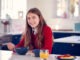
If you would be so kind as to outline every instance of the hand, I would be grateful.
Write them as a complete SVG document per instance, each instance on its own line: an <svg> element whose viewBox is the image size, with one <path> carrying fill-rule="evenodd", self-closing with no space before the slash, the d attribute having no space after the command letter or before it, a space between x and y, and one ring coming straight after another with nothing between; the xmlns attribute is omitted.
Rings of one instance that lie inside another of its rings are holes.
<svg viewBox="0 0 80 60"><path fill-rule="evenodd" d="M31 51L33 50L29 50L26 54L31 56L35 56L35 54Z"/></svg>
<svg viewBox="0 0 80 60"><path fill-rule="evenodd" d="M8 49L12 51L13 49L14 51L15 45L12 43L11 42L7 43L7 45Z"/></svg>

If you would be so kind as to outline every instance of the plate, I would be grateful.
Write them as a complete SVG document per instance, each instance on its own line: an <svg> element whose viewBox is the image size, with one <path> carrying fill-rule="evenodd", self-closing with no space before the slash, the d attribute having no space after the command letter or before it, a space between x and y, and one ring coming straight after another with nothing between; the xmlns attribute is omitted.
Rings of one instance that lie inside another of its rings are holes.
<svg viewBox="0 0 80 60"><path fill-rule="evenodd" d="M75 60L76 57L74 56L68 56L70 57L63 55L59 55L61 56L57 56L57 60Z"/></svg>

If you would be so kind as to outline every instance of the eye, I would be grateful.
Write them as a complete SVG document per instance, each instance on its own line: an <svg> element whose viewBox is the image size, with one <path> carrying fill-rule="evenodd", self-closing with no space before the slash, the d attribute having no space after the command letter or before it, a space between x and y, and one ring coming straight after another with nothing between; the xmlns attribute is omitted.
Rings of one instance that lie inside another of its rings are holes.
<svg viewBox="0 0 80 60"><path fill-rule="evenodd" d="M27 17L27 20L30 20L30 17Z"/></svg>

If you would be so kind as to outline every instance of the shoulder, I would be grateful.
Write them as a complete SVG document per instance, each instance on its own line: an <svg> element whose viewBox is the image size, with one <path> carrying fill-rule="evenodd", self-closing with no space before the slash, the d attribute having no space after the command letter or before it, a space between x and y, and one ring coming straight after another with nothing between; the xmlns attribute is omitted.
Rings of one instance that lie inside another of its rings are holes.
<svg viewBox="0 0 80 60"><path fill-rule="evenodd" d="M52 32L52 29L47 25L46 24L43 28L43 32Z"/></svg>
<svg viewBox="0 0 80 60"><path fill-rule="evenodd" d="M44 25L46 26L43 26L43 30L51 30L51 29L48 25Z"/></svg>

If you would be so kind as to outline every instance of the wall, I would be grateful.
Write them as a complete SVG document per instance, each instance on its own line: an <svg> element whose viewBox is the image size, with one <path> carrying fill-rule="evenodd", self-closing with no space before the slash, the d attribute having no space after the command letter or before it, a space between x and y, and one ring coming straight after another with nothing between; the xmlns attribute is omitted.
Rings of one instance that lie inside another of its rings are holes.
<svg viewBox="0 0 80 60"><path fill-rule="evenodd" d="M21 33L24 32L25 28L25 20L20 19L22 20L18 19L20 20L16 19L13 19L15 20L12 20L11 30L10 33L15 34Z"/></svg>
<svg viewBox="0 0 80 60"><path fill-rule="evenodd" d="M48 20L53 17L53 11L54 13L53 8L54 7L53 4L54 3L53 0L42 0L44 1L40 0L34 0L34 6L31 2L33 0L29 0L30 2L28 3L30 7L35 7L39 8L46 20Z"/></svg>
<svg viewBox="0 0 80 60"><path fill-rule="evenodd" d="M1 17L1 0L0 1L0 19Z"/></svg>
<svg viewBox="0 0 80 60"><path fill-rule="evenodd" d="M28 4L30 8L35 7L39 8L41 11L43 15L46 20L46 21L51 28L53 29L57 28L55 29L73 29L74 31L74 24L78 22L80 22L80 18L72 19L74 18L67 19L55 18L56 16L56 0L42 0L44 1L40 0L29 0L29 3ZM32 4L31 1L35 2Z"/></svg>
<svg viewBox="0 0 80 60"><path fill-rule="evenodd" d="M2 23L0 21L0 37L4 32L4 28L2 27L4 27Z"/></svg>
<svg viewBox="0 0 80 60"><path fill-rule="evenodd" d="M47 22L49 22L48 25L53 29L57 29L55 30L61 29L66 30L64 29L71 30L75 30L75 23L76 23L80 22L80 20L74 20L66 19L54 18L56 19L52 19Z"/></svg>

